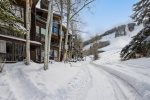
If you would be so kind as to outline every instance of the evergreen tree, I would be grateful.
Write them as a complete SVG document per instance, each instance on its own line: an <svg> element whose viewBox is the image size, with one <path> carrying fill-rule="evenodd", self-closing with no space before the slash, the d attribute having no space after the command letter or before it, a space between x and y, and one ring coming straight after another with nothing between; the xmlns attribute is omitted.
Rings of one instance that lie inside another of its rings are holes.
<svg viewBox="0 0 150 100"><path fill-rule="evenodd" d="M22 23L22 21L16 16L15 15L13 12L12 7L12 3L16 3L15 2L14 0L0 0L0 26L1 28L5 28L8 29L8 28L14 31L18 31L22 30L18 28L16 23Z"/></svg>
<svg viewBox="0 0 150 100"><path fill-rule="evenodd" d="M149 19L150 15L150 0L140 0L140 1L133 5L133 8L134 14L131 16L133 20L134 19L136 23L137 21L137 24L142 24L144 22L145 18Z"/></svg>
<svg viewBox="0 0 150 100"><path fill-rule="evenodd" d="M148 27L146 27L140 31L136 36L134 36L133 40L128 44L130 45L128 45L122 49L120 56L121 56L122 60L127 60L132 58L136 58L150 56L149 54L150 50L150 28Z"/></svg>
<svg viewBox="0 0 150 100"><path fill-rule="evenodd" d="M140 0L138 3L134 4L134 15L133 13L132 17L135 21L136 22L138 23L136 24L144 24L144 28L135 36L134 36L132 40L129 44L130 45L128 45L122 49L120 56L121 56L122 60L127 60L133 58L137 58L142 57L149 56L150 48L150 1L148 0Z"/></svg>

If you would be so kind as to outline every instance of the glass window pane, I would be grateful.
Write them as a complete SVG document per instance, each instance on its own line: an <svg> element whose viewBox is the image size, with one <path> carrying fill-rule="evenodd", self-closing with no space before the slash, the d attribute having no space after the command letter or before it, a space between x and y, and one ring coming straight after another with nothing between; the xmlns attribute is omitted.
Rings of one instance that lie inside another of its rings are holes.
<svg viewBox="0 0 150 100"><path fill-rule="evenodd" d="M58 28L54 27L53 28L53 33L54 35L58 35L59 31Z"/></svg>
<svg viewBox="0 0 150 100"><path fill-rule="evenodd" d="M53 20L53 25L54 27L58 27L58 23L59 24L57 20Z"/></svg>
<svg viewBox="0 0 150 100"><path fill-rule="evenodd" d="M39 26L36 26L36 33L39 34Z"/></svg>
<svg viewBox="0 0 150 100"><path fill-rule="evenodd" d="M41 29L41 34L45 35L46 31L46 29L42 28Z"/></svg>
<svg viewBox="0 0 150 100"><path fill-rule="evenodd" d="M61 34L63 38L64 36L64 31L60 32L63 34Z"/></svg>
<svg viewBox="0 0 150 100"><path fill-rule="evenodd" d="M57 58L58 56L58 54L57 50L54 50L54 57Z"/></svg>

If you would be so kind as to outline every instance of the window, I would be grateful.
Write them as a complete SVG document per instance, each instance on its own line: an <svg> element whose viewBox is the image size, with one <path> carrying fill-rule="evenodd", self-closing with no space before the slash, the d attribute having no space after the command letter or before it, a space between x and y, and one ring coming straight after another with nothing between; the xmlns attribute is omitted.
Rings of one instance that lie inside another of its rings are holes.
<svg viewBox="0 0 150 100"><path fill-rule="evenodd" d="M59 33L59 28L58 21L54 20L53 23L53 27L52 31L54 35L58 35Z"/></svg>
<svg viewBox="0 0 150 100"><path fill-rule="evenodd" d="M57 58L58 56L58 51L56 50L54 50L54 57Z"/></svg>
<svg viewBox="0 0 150 100"><path fill-rule="evenodd" d="M51 59L52 58L54 57L54 51L52 50L51 49L49 54Z"/></svg>
<svg viewBox="0 0 150 100"><path fill-rule="evenodd" d="M59 31L58 28L54 27L53 28L53 33L54 35L58 35Z"/></svg>
<svg viewBox="0 0 150 100"><path fill-rule="evenodd" d="M59 23L57 20L53 20L53 26L57 27Z"/></svg>
<svg viewBox="0 0 150 100"><path fill-rule="evenodd" d="M42 28L41 29L41 34L45 35L46 31L46 29Z"/></svg>
<svg viewBox="0 0 150 100"><path fill-rule="evenodd" d="M9 42L6 44L6 52L9 53L13 53L13 44Z"/></svg>
<svg viewBox="0 0 150 100"><path fill-rule="evenodd" d="M39 26L36 26L36 34L39 34L40 32L40 31L39 28L40 30Z"/></svg>
<svg viewBox="0 0 150 100"><path fill-rule="evenodd" d="M6 53L6 41L0 40L0 53Z"/></svg>
<svg viewBox="0 0 150 100"><path fill-rule="evenodd" d="M62 37L64 37L65 33L64 35L64 31L62 31L62 35L61 33Z"/></svg>

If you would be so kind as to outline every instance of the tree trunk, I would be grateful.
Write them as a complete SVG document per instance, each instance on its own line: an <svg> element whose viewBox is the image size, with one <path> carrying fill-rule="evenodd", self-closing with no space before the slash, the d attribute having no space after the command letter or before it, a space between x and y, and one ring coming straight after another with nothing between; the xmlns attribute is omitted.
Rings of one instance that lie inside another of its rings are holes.
<svg viewBox="0 0 150 100"><path fill-rule="evenodd" d="M68 38L70 25L70 20L71 6L71 1L69 0L67 0L67 30L65 40L65 45L64 58L63 59L64 61L67 60L67 56L68 48Z"/></svg>
<svg viewBox="0 0 150 100"><path fill-rule="evenodd" d="M30 28L31 14L31 9L29 0L26 0L26 27L27 31L26 38L26 64L29 65L30 63Z"/></svg>
<svg viewBox="0 0 150 100"><path fill-rule="evenodd" d="M45 40L45 47L44 60L44 70L47 70L48 68L48 59L49 55L48 57L49 53L48 55L49 47L48 49L49 45L48 47L49 44L48 41L49 43L49 27L51 22L49 21L53 21L51 19L52 12L51 14L52 10L51 12L52 8L51 10L52 4L53 3L49 1L51 0L49 0L48 11L47 21L46 26Z"/></svg>
<svg viewBox="0 0 150 100"><path fill-rule="evenodd" d="M70 53L70 59L72 59L73 51L73 43L76 41L73 40L73 36L75 36L75 28L73 20L70 24L71 26L72 35L71 35L70 48L71 46Z"/></svg>
<svg viewBox="0 0 150 100"><path fill-rule="evenodd" d="M61 0L60 1L61 5L60 3L61 7L61 18L60 27L59 34L60 34L59 47L58 60L59 61L61 61L61 57L62 43L62 37L63 39L62 34L63 20L63 1Z"/></svg>
<svg viewBox="0 0 150 100"><path fill-rule="evenodd" d="M53 22L53 0L51 0L51 10L50 14L51 12L50 19L49 29L48 40L48 58L47 59L49 63L50 50L51 48L51 38L52 34Z"/></svg>

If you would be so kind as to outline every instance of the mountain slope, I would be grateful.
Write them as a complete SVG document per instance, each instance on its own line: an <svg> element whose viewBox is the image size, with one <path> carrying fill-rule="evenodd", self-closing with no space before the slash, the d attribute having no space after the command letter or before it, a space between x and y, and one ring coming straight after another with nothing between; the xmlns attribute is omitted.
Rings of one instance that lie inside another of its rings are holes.
<svg viewBox="0 0 150 100"><path fill-rule="evenodd" d="M84 48L83 48L85 52L84 51L85 55L89 55L93 54L91 52L92 50L90 49L94 47L93 46L96 42L99 50L99 52L107 51L106 50L117 48L115 49L121 49L125 46L130 42L132 37L136 35L143 27L143 25L140 25L138 26L133 23L130 23L126 25L121 25L105 32L104 34L97 36L89 40L84 42Z"/></svg>

